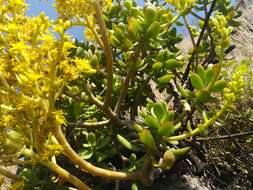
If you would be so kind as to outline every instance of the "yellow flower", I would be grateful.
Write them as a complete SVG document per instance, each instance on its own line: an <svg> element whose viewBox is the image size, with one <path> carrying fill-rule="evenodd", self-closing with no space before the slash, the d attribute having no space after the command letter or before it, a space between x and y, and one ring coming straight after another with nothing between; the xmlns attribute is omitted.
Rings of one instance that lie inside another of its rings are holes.
<svg viewBox="0 0 253 190"><path fill-rule="evenodd" d="M76 18L86 18L87 16L94 15L94 9L93 11L92 1L95 1L93 0L56 0L55 6L60 16L60 18L64 20ZM101 0L103 9L106 9L111 8L112 4L112 0Z"/></svg>
<svg viewBox="0 0 253 190"><path fill-rule="evenodd" d="M33 145L36 149L38 144L32 144L34 139L38 139L39 146L43 146L47 140L52 128L50 123L47 119L49 110L51 111L55 103L52 97L57 96L64 88L65 83L78 78L82 74L88 74L96 72L90 65L88 60L84 59L70 57L71 48L75 48L73 39L64 32L72 25L70 18L81 16L92 15L90 0L69 0L63 1L57 0L56 5L60 15L67 18L63 18L56 21L50 21L48 17L43 13L35 17L29 17L25 15L25 10L27 6L24 0L0 0L0 69L1 73L0 90L0 125L3 127L12 127L15 129L21 128L34 137L24 142L26 147ZM67 125L63 110L57 110L52 113L53 117L59 125ZM50 144L46 149L50 155L59 153L60 148ZM3 134L0 139L0 144L6 143ZM60 35L56 35L52 28L54 28ZM90 24L95 25L93 21Z"/></svg>
<svg viewBox="0 0 253 190"><path fill-rule="evenodd" d="M14 119L13 115L7 114L9 115L4 115L1 120L1 125L5 127L9 127L7 128L12 127L13 127L15 123L15 117Z"/></svg>
<svg viewBox="0 0 253 190"><path fill-rule="evenodd" d="M65 60L61 62L59 67L64 74L64 76L68 78L70 80L74 80L78 78L78 76L79 76L77 71L75 67L73 66L75 65L70 65L69 61L67 60Z"/></svg>
<svg viewBox="0 0 253 190"><path fill-rule="evenodd" d="M55 120L57 121L59 125L66 125L66 120L64 116L64 112L61 110L57 110L53 112L54 116L55 116Z"/></svg>
<svg viewBox="0 0 253 190"><path fill-rule="evenodd" d="M30 48L23 42L25 41L22 41L12 44L10 49L8 50L12 53L18 53L22 52L27 49Z"/></svg>
<svg viewBox="0 0 253 190"><path fill-rule="evenodd" d="M74 61L77 68L77 71L80 73L85 73L92 74L96 72L96 70L92 68L88 60L86 59L81 59L76 57Z"/></svg>
<svg viewBox="0 0 253 190"><path fill-rule="evenodd" d="M25 0L4 0L6 1L1 1L0 3L0 7L4 7L2 9L3 12L4 10L4 13L13 13L13 12L23 15L28 6L25 2ZM1 8L0 10L1 12Z"/></svg>
<svg viewBox="0 0 253 190"><path fill-rule="evenodd" d="M213 38L213 40L215 44L215 48L218 55L220 55L224 50L224 48L228 47L230 43L231 39L230 40L230 35L232 31L232 28L228 26L228 22L226 18L222 13L218 12L216 12L215 17L212 18L209 22L210 27L212 28L212 32L211 34Z"/></svg>
<svg viewBox="0 0 253 190"><path fill-rule="evenodd" d="M61 145L57 144L48 144L48 143L47 141L44 145L44 149L42 153L40 154L40 158L42 161L46 161L50 160L52 156L57 156L61 154L63 150L63 147Z"/></svg>
<svg viewBox="0 0 253 190"><path fill-rule="evenodd" d="M59 13L61 19L65 20L74 18L78 17L82 18L87 16L88 15L93 14L92 7L90 0L56 0L55 5L56 8L58 13Z"/></svg>
<svg viewBox="0 0 253 190"><path fill-rule="evenodd" d="M86 28L84 34L86 39L89 40L94 40L95 38L93 33L90 29Z"/></svg>
<svg viewBox="0 0 253 190"><path fill-rule="evenodd" d="M71 41L67 41L63 44L63 48L62 53L66 55L67 55L72 52L69 51L69 50L76 47L74 44L75 43Z"/></svg>

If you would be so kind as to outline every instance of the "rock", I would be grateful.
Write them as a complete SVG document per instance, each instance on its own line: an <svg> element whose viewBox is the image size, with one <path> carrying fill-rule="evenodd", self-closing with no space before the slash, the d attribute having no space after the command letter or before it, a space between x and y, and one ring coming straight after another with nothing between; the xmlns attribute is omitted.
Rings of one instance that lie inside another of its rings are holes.
<svg viewBox="0 0 253 190"><path fill-rule="evenodd" d="M157 179L151 187L149 187L139 188L142 190L155 190L153 189L162 190L211 190L211 187L208 181L201 177L194 176L187 174L181 175L177 174L173 174L171 175L166 177L162 179Z"/></svg>

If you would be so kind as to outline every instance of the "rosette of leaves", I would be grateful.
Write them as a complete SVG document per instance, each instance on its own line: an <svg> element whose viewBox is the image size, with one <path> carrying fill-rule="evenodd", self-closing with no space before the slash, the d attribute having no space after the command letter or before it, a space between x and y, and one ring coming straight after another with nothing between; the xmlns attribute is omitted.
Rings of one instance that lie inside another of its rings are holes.
<svg viewBox="0 0 253 190"><path fill-rule="evenodd" d="M189 91L182 92L182 96L183 95L187 98L191 97L193 94L193 98L196 102L197 103L204 103L210 101L210 100L215 97L211 97L212 93L221 93L228 83L223 79L219 80L220 69L221 65L214 65L210 67L205 70L201 65L198 65L196 73L191 73L190 76L191 85L194 87L195 91L192 95Z"/></svg>

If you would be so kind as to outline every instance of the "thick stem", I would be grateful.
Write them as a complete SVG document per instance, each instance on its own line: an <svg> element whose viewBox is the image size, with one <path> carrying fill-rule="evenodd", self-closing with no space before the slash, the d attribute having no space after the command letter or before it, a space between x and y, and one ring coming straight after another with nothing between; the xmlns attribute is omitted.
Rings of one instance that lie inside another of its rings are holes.
<svg viewBox="0 0 253 190"><path fill-rule="evenodd" d="M106 60L107 72L107 89L106 93L105 102L104 104L106 105L110 104L110 102L112 98L113 80L113 58L112 54L111 47L108 36L107 32L106 25L103 19L103 14L100 6L100 2L98 1L94 1L94 3L93 3L96 14L96 16L100 30L101 35L104 46L104 51Z"/></svg>
<svg viewBox="0 0 253 190"><path fill-rule="evenodd" d="M135 68L136 63L132 63L129 69L128 70L127 74L122 84L120 94L116 105L114 111L115 113L119 113L121 110L121 106L127 94L127 90L129 85L130 80L132 77L134 68Z"/></svg>
<svg viewBox="0 0 253 190"><path fill-rule="evenodd" d="M22 149L22 154L26 156L34 159L41 163L41 164L45 166L56 173L61 177L72 184L76 187L80 189L81 190L91 190L86 184L81 181L76 177L69 173L69 172L62 168L58 165L57 164L50 161L40 161L39 155L38 155L33 151L30 149L24 149L23 151Z"/></svg>
<svg viewBox="0 0 253 190"><path fill-rule="evenodd" d="M84 183L76 177L58 165L52 162L49 161L45 163L41 163L48 168L53 171L62 178L72 184L80 190L91 190L91 188L90 188Z"/></svg>
<svg viewBox="0 0 253 190"><path fill-rule="evenodd" d="M60 60L61 54L62 54L62 50L64 42L63 38L62 40L61 38L61 43L59 45L58 54L57 52L57 57L53 60L51 60L49 75L49 86L50 86L49 90L49 94L48 98L49 102L49 112L53 112L55 109L54 104L55 106L56 96L56 90L55 85L57 69L57 65ZM51 58L50 54L49 57Z"/></svg>
<svg viewBox="0 0 253 190"><path fill-rule="evenodd" d="M127 180L131 180L140 178L138 173L129 173L113 171L97 167L88 162L84 160L75 152L67 141L60 127L56 124L55 123L53 133L58 142L64 149L63 154L67 157L74 163L78 166L84 171L93 175L103 177L110 179Z"/></svg>

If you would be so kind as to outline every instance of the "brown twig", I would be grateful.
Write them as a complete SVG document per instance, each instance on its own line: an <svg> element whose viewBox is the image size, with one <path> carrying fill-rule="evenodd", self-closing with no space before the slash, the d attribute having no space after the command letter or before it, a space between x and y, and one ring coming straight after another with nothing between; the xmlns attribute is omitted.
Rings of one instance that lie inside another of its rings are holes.
<svg viewBox="0 0 253 190"><path fill-rule="evenodd" d="M197 18L204 21L205 19L197 14L195 13L191 10L190 13Z"/></svg>
<svg viewBox="0 0 253 190"><path fill-rule="evenodd" d="M215 137L211 137L203 138L201 137L195 139L198 141L205 141L218 140L222 140L232 138L237 138L246 136L253 135L253 131L248 131L250 132L235 133L236 134L224 135Z"/></svg>
<svg viewBox="0 0 253 190"><path fill-rule="evenodd" d="M191 30L191 28L189 24L186 16L183 16L183 19L187 29L189 33L192 44L195 50L196 49L197 49L193 34Z"/></svg>
<svg viewBox="0 0 253 190"><path fill-rule="evenodd" d="M204 25L199 36L196 44L196 48L194 50L187 66L185 71L183 75L183 80L186 81L189 75L191 66L195 58L195 54L196 55L201 42L203 37L204 37L204 35L206 28L207 28L210 17L214 9L216 2L216 0L213 0L211 4L210 8L204 22Z"/></svg>
<svg viewBox="0 0 253 190"><path fill-rule="evenodd" d="M121 106L127 94L127 90L129 85L129 83L133 75L134 70L136 65L136 61L139 55L142 44L141 42L140 45L137 47L135 52L133 56L132 57L132 61L127 70L127 73L125 78L122 83L119 97L115 107L114 111L117 115L120 112L121 108Z"/></svg>

